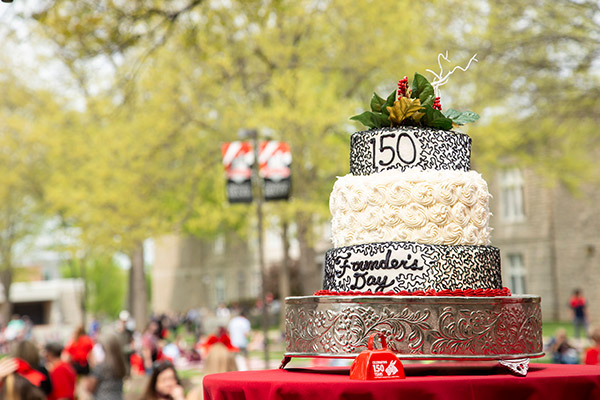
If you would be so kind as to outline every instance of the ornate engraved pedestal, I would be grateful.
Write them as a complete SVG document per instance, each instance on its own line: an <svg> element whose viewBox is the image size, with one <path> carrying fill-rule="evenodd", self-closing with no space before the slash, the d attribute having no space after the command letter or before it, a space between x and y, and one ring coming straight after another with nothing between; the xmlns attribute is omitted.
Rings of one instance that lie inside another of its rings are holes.
<svg viewBox="0 0 600 400"><path fill-rule="evenodd" d="M542 329L540 297L526 295L498 297L400 296L321 296L291 297L286 299L286 349L282 368L293 357L312 357L353 358L366 349L370 333L380 332L385 335L389 349L395 352L400 359L422 359L498 360L508 367L518 363L520 368L510 370L522 375L527 373L528 358L543 356Z"/></svg>

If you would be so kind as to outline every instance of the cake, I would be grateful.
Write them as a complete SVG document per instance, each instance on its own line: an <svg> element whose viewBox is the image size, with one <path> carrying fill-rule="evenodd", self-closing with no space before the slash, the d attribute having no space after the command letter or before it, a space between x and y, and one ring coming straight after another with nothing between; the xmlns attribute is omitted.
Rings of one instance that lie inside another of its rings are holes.
<svg viewBox="0 0 600 400"><path fill-rule="evenodd" d="M464 134L428 128L402 127L357 132L351 136L351 173L338 179L330 196L330 208L332 215L332 237L334 248L326 252L324 290L347 291L395 292L421 290L489 289L501 289L500 251L490 245L489 210L489 194L487 185L479 173L470 170L470 138ZM405 157L396 157L382 169L376 160L381 157L367 143L400 143L400 153L405 152ZM407 142L409 149L401 148Z"/></svg>
<svg viewBox="0 0 600 400"><path fill-rule="evenodd" d="M369 334L379 331L385 335L390 349L401 358L463 358L511 360L542 355L540 298L536 296L514 296L502 286L500 250L491 245L489 201L491 197L485 179L470 167L471 138L453 128L479 118L474 112L442 111L439 96L434 95L444 78L440 74L437 87L416 73L410 89L407 78L400 80L397 89L385 100L374 93L371 103L371 110L352 118L362 122L371 129L352 134L350 140L350 174L337 178L330 197L331 225L333 247L325 253L323 288L312 296L286 298L286 356L353 357L365 349Z"/></svg>

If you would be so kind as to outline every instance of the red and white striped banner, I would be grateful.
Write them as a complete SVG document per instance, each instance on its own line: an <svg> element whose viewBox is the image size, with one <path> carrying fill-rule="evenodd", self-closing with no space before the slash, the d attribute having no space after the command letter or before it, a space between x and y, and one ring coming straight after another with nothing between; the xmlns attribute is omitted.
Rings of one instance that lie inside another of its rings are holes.
<svg viewBox="0 0 600 400"><path fill-rule="evenodd" d="M285 142L271 141L260 142L258 159L259 165L259 176L263 178L264 184L263 190L266 200L281 200L289 198L291 183L291 165L292 157L289 145ZM228 198L230 202L252 202L251 178L252 174L252 166L254 162L254 155L252 143L236 141L223 144L221 148L223 161L226 170Z"/></svg>
<svg viewBox="0 0 600 400"><path fill-rule="evenodd" d="M234 141L236 142L224 143L221 148L224 166L225 166L227 177L235 181L240 181L250 179L251 175L251 170L254 160L254 155L252 145L251 143L246 142Z"/></svg>
<svg viewBox="0 0 600 400"><path fill-rule="evenodd" d="M289 145L285 142L271 141L263 142L259 145L259 173L261 177L270 179L276 181L283 179L289 178L291 174L290 168L292 157Z"/></svg>

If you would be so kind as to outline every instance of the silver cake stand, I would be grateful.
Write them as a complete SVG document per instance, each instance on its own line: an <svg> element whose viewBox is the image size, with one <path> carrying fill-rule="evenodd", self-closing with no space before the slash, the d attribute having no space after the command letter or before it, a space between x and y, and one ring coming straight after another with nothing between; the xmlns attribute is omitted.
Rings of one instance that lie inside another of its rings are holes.
<svg viewBox="0 0 600 400"><path fill-rule="evenodd" d="M538 296L523 295L496 297L405 296L311 296L286 298L286 350L280 368L284 367L294 357L354 358L367 347L370 334L381 333L385 335L388 347L402 360L496 360L516 374L525 376L528 370L529 359L543 356L542 325L540 300Z"/></svg>

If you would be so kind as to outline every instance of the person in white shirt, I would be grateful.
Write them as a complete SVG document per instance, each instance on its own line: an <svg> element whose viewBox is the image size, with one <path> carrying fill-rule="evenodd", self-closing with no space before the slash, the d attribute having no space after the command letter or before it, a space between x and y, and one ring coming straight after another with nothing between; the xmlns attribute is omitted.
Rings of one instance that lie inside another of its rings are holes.
<svg viewBox="0 0 600 400"><path fill-rule="evenodd" d="M249 337L251 329L251 325L249 321L246 317L245 312L241 311L238 316L231 319L228 325L228 329L232 345L239 348L239 354L244 358L237 364L242 364L243 361L246 365L238 365L238 369L243 370L245 366L247 366Z"/></svg>

